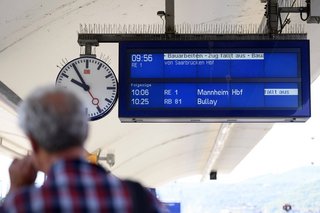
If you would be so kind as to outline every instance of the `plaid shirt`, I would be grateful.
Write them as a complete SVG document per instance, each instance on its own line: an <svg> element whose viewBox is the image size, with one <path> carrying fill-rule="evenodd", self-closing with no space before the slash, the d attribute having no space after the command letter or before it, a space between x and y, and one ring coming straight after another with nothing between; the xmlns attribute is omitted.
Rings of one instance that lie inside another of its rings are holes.
<svg viewBox="0 0 320 213"><path fill-rule="evenodd" d="M135 212L132 201L143 200L143 210L138 212L155 213L162 212L160 203L150 192L143 188L142 193L139 193L146 199L134 198L130 194L134 194L126 182L120 180L106 171L100 166L88 163L85 160L79 159L77 160L59 161L53 165L44 183L41 187L27 187L17 192L8 195L0 209L0 212L36 212L40 213L47 212L91 212L120 213L130 213Z"/></svg>

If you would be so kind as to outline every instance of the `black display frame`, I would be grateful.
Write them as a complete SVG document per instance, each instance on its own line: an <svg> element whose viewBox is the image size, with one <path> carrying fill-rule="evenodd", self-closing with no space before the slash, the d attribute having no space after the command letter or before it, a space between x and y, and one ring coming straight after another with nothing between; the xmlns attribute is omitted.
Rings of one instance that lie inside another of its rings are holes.
<svg viewBox="0 0 320 213"><path fill-rule="evenodd" d="M121 121L126 122L304 122L311 116L310 75L310 63L309 40L241 40L237 41L143 41L128 41L119 43L119 117ZM300 74L298 74L301 79L300 83L299 106L297 109L257 109L253 108L247 109L232 109L228 108L224 109L189 108L185 109L177 108L130 108L130 84L138 82L134 79L130 79L130 60L129 55L134 52L148 52L152 53L159 52L180 52L187 49L191 52L197 53L199 50L208 49L215 51L220 51L230 52L230 50L237 52L245 51L252 48L273 51L277 52L282 49L293 49L299 52L299 57L298 61Z"/></svg>

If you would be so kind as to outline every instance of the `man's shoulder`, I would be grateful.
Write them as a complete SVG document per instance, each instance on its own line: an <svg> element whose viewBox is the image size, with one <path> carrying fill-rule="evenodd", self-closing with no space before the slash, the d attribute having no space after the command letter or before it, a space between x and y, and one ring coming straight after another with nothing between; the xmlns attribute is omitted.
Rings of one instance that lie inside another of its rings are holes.
<svg viewBox="0 0 320 213"><path fill-rule="evenodd" d="M56 162L51 168L48 174L48 177L57 177L63 175L61 174L72 175L79 175L83 174L90 175L103 175L103 176L109 173L110 172L103 167L97 164L94 164L89 162L84 159L78 158L80 159L62 159Z"/></svg>
<svg viewBox="0 0 320 213"><path fill-rule="evenodd" d="M164 208L161 203L156 197L156 195L151 193L151 190L147 188L138 182L131 180L126 179L122 181L124 185L128 188L133 204L133 213L150 212L155 213L160 212L164 212Z"/></svg>

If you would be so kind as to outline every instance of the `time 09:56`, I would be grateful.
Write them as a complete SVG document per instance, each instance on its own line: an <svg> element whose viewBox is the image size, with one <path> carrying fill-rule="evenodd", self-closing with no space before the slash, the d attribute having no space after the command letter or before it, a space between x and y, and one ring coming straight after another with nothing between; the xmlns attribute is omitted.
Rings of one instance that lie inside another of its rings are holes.
<svg viewBox="0 0 320 213"><path fill-rule="evenodd" d="M153 61L153 57L152 54L132 54L131 57L131 62L151 62Z"/></svg>

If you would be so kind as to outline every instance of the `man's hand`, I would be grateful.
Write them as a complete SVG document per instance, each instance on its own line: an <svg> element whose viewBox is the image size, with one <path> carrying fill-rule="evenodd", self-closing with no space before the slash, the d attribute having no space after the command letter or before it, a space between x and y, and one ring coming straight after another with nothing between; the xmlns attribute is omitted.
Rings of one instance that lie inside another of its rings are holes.
<svg viewBox="0 0 320 213"><path fill-rule="evenodd" d="M10 188L9 193L13 192L23 187L28 186L34 184L37 174L37 172L33 164L32 157L30 156L26 156L25 158L21 159L14 159L12 163L9 168L9 172L11 185Z"/></svg>

